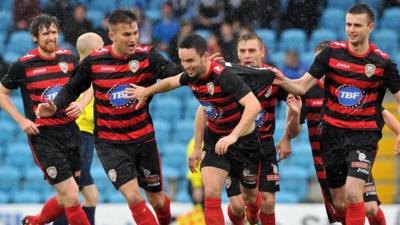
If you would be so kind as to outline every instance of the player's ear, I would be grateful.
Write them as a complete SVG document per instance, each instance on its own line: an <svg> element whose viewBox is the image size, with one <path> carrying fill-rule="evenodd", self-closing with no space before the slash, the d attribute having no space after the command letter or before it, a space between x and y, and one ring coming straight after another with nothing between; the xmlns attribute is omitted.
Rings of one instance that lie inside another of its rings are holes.
<svg viewBox="0 0 400 225"><path fill-rule="evenodd" d="M114 33L111 31L109 31L108 36L113 43L114 41L114 37L115 39Z"/></svg>

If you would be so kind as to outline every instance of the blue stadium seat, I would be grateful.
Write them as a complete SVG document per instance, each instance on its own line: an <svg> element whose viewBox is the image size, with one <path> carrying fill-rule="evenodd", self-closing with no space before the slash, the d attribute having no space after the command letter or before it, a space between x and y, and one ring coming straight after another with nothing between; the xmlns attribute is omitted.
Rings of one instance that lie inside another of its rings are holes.
<svg viewBox="0 0 400 225"><path fill-rule="evenodd" d="M398 20L400 17L400 7L393 7L385 10L383 13L382 19L380 21L380 28L383 29L391 29L398 33L399 31L400 33L400 24L398 21Z"/></svg>
<svg viewBox="0 0 400 225"><path fill-rule="evenodd" d="M153 22L154 22L160 19L161 17L160 9L147 9L146 11L145 9L145 14L147 18Z"/></svg>
<svg viewBox="0 0 400 225"><path fill-rule="evenodd" d="M176 125L174 131L173 137L173 141L183 143L185 144L189 142L189 140L193 137L194 133L194 121L189 119L187 120L180 120L176 122Z"/></svg>
<svg viewBox="0 0 400 225"><path fill-rule="evenodd" d="M256 32L261 38L262 39L264 44L269 51L270 52L274 52L276 49L276 34L274 30L268 29L257 29Z"/></svg>
<svg viewBox="0 0 400 225"><path fill-rule="evenodd" d="M134 8L136 3L136 1L128 0L120 0L118 4L118 8Z"/></svg>
<svg viewBox="0 0 400 225"><path fill-rule="evenodd" d="M3 58L6 63L11 64L11 63L16 61L21 55L17 53L13 52L7 52L7 51L3 54Z"/></svg>
<svg viewBox="0 0 400 225"><path fill-rule="evenodd" d="M338 38L343 38L343 33L345 33L345 12L343 9L337 8L328 8L323 11L320 21L319 26L319 28L324 29L329 29L334 31L338 33L339 34Z"/></svg>
<svg viewBox="0 0 400 225"><path fill-rule="evenodd" d="M38 192L30 191L21 191L17 193L19 194L12 195L11 200L12 203L21 203L25 204L34 203L39 203L42 201Z"/></svg>
<svg viewBox="0 0 400 225"><path fill-rule="evenodd" d="M308 181L307 179L308 175L308 171L302 167L296 166L287 166L289 167L281 168L280 171L280 182L281 190L284 191L288 191L294 193L298 195L300 201L305 199L308 188Z"/></svg>
<svg viewBox="0 0 400 225"><path fill-rule="evenodd" d="M206 39L208 39L209 35L210 37L211 32L209 30L205 29L197 29L199 30L195 30L195 33L201 36Z"/></svg>
<svg viewBox="0 0 400 225"><path fill-rule="evenodd" d="M1 166L0 169L0 191L4 191L8 193L13 193L18 190L19 190L19 183L21 178L21 174L18 170L18 169L13 167L7 166Z"/></svg>
<svg viewBox="0 0 400 225"><path fill-rule="evenodd" d="M328 0L328 7L332 7L339 8L346 11L352 6L356 3L356 0Z"/></svg>
<svg viewBox="0 0 400 225"><path fill-rule="evenodd" d="M386 29L376 31L375 32L373 36L373 40L377 47L382 51L392 56L396 55L399 48L399 44L398 39L399 41L398 35L395 31Z"/></svg>
<svg viewBox="0 0 400 225"><path fill-rule="evenodd" d="M147 4L148 9L151 9L160 11L161 7L163 3L163 0L150 0L152 1L148 1L148 6Z"/></svg>
<svg viewBox="0 0 400 225"><path fill-rule="evenodd" d="M301 62L307 65L311 66L311 65L313 62L315 58L315 54L314 51L307 51L309 52L304 52L304 53L300 55L300 58Z"/></svg>
<svg viewBox="0 0 400 225"><path fill-rule="evenodd" d="M153 115L153 118L158 119L164 119L168 121L172 122L178 119L182 118L182 103L179 99L172 97L168 97L166 96L159 100L153 102L154 105L155 103L155 111Z"/></svg>
<svg viewBox="0 0 400 225"><path fill-rule="evenodd" d="M186 100L188 98L194 97L193 96L191 89L187 86L182 86L166 93L165 96L172 97L174 97L181 100L182 101Z"/></svg>
<svg viewBox="0 0 400 225"><path fill-rule="evenodd" d="M281 190L282 191L277 192L276 197L276 202L279 203L298 203L300 200L299 195L298 195L294 192L289 191L285 191Z"/></svg>
<svg viewBox="0 0 400 225"><path fill-rule="evenodd" d="M311 35L310 41L308 43L308 48L310 52L314 52L315 47L321 42L324 41L336 41L338 38L337 34L332 30L328 29L317 29L316 31L315 29Z"/></svg>
<svg viewBox="0 0 400 225"><path fill-rule="evenodd" d="M171 125L168 121L161 119L153 119L153 123L155 131L157 144L158 144L160 153L163 154L164 148L169 142L171 139L171 134L172 130Z"/></svg>
<svg viewBox="0 0 400 225"><path fill-rule="evenodd" d="M177 174L173 174L179 177L185 177L186 173L186 144L176 143L172 143L165 147L165 153L162 158L162 164L165 165L166 169L169 169L176 170ZM166 173L168 171L164 171L164 175L168 177Z"/></svg>
<svg viewBox="0 0 400 225"><path fill-rule="evenodd" d="M105 1L101 0L91 0L91 1L88 8L92 10L97 10L101 11L105 14L108 13L117 8L117 0L109 0Z"/></svg>
<svg viewBox="0 0 400 225"><path fill-rule="evenodd" d="M280 51L284 51L285 52L289 50L294 50L300 53L304 52L306 48L306 32L300 29L287 29L282 32L280 42Z"/></svg>
<svg viewBox="0 0 400 225"><path fill-rule="evenodd" d="M24 179L23 178L22 188L23 190L32 191L51 191L52 187L48 184L44 177L44 175L37 166L36 167L32 167L31 169L26 171L23 175Z"/></svg>
<svg viewBox="0 0 400 225"><path fill-rule="evenodd" d="M25 144L21 144L17 143L18 144L13 144L8 147L9 148L8 153L5 159L5 165L11 166L17 168L22 172L23 172L29 168L33 167L34 162L31 151L29 146Z"/></svg>
<svg viewBox="0 0 400 225"><path fill-rule="evenodd" d="M10 198L9 194L8 194L5 192L0 191L0 204L4 204L8 203Z"/></svg>
<svg viewBox="0 0 400 225"><path fill-rule="evenodd" d="M285 52L281 51L277 52L272 53L274 54L270 54L267 56L269 60L267 61L271 61L277 68L282 69L284 64L284 62Z"/></svg>
<svg viewBox="0 0 400 225"><path fill-rule="evenodd" d="M28 53L28 51L29 51L35 47L30 33L27 31L17 31L10 34L9 40L6 47L6 51L8 52L12 52L18 54L20 55L18 56L22 56Z"/></svg>
<svg viewBox="0 0 400 225"><path fill-rule="evenodd" d="M0 144L7 145L15 140L15 136L18 130L18 125L14 122L9 119L5 119L9 117L8 115L5 115L2 120L0 124L0 129L2 132L2 134L0 136Z"/></svg>
<svg viewBox="0 0 400 225"><path fill-rule="evenodd" d="M12 11L14 7L14 1L12 0L3 0L1 1L0 2L0 10L6 10L12 12Z"/></svg>
<svg viewBox="0 0 400 225"><path fill-rule="evenodd" d="M105 15L105 13L103 11L94 9L88 9L86 13L86 19L88 19L92 24L94 28L99 28ZM103 1L106 2L108 1Z"/></svg>
<svg viewBox="0 0 400 225"><path fill-rule="evenodd" d="M192 121L195 117L195 114L199 105L200 105L198 101L193 97L187 99L184 105L184 119L192 119Z"/></svg>
<svg viewBox="0 0 400 225"><path fill-rule="evenodd" d="M6 33L10 27L12 22L12 15L10 11L7 11L4 10L0 11L0 33L6 34Z"/></svg>

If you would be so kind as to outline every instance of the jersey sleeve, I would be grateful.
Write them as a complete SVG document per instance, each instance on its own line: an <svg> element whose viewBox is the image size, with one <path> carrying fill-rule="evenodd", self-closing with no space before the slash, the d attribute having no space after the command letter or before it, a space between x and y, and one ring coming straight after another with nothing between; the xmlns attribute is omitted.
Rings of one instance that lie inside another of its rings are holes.
<svg viewBox="0 0 400 225"><path fill-rule="evenodd" d="M393 94L397 93L400 89L400 77L399 72L395 63L394 63L390 60L389 59L386 67L385 70L383 77L385 85L386 85Z"/></svg>
<svg viewBox="0 0 400 225"><path fill-rule="evenodd" d="M300 123L303 124L304 124L306 119L307 113L308 108L307 108L305 100L306 100L307 96L305 94L304 97L303 95L301 99L302 101L302 106L300 114Z"/></svg>
<svg viewBox="0 0 400 225"><path fill-rule="evenodd" d="M231 95L238 101L241 99L251 91L249 87L234 73L229 72L229 70L225 70L218 78L218 81L221 87L221 90Z"/></svg>
<svg viewBox="0 0 400 225"><path fill-rule="evenodd" d="M232 71L239 76L248 86L256 95L263 90L272 83L275 77L275 73L268 69L264 68L249 67L241 66L236 64L232 64L232 67L227 67Z"/></svg>
<svg viewBox="0 0 400 225"><path fill-rule="evenodd" d="M325 75L329 68L329 60L331 52L331 48L326 48L316 56L313 63L308 71L311 75L317 79L319 79L323 77Z"/></svg>
<svg viewBox="0 0 400 225"><path fill-rule="evenodd" d="M190 78L186 72L184 72L181 76L179 81L181 86L184 86L189 84L189 80Z"/></svg>
<svg viewBox="0 0 400 225"><path fill-rule="evenodd" d="M91 71L91 58L92 57L88 56L75 68L68 83L63 87L57 95L54 100L55 105L56 105L58 110L66 108L70 103L78 98L80 94L88 89L91 85L91 77L90 79Z"/></svg>
<svg viewBox="0 0 400 225"><path fill-rule="evenodd" d="M9 68L7 72L2 79L1 82L4 87L8 89L16 89L21 86L24 82L24 70L22 65L21 62L17 61L13 63L12 63Z"/></svg>
<svg viewBox="0 0 400 225"><path fill-rule="evenodd" d="M277 99L282 101L286 101L288 95L288 91L287 93L283 88L279 87L277 93L276 92L276 97Z"/></svg>
<svg viewBox="0 0 400 225"><path fill-rule="evenodd" d="M157 79L162 79L176 75L182 72L182 68L173 62L166 59L159 53L153 48L150 51L150 60L154 73L157 77Z"/></svg>

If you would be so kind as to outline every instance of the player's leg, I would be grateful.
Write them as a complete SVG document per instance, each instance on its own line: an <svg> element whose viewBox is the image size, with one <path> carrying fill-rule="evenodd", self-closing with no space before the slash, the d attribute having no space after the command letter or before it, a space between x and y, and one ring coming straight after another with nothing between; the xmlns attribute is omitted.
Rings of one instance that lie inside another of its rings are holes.
<svg viewBox="0 0 400 225"><path fill-rule="evenodd" d="M279 171L278 164L276 158L276 151L274 141L271 137L271 139L261 140L261 165L259 179L259 190L261 193L261 201L260 220L263 225L275 225L276 221L275 216L275 193L280 190L279 181Z"/></svg>
<svg viewBox="0 0 400 225"><path fill-rule="evenodd" d="M103 167L107 173L108 177L116 189L122 193L130 209L134 219L137 224L150 225L158 224L154 216L146 204L144 199L141 195L137 177L135 154L138 144L124 144L96 143L96 150Z"/></svg>
<svg viewBox="0 0 400 225"><path fill-rule="evenodd" d="M364 188L364 198L366 214L368 220L370 225L386 225L386 221L385 216L383 212L379 206L380 204L379 198L378 198L377 194L373 177L372 178L372 174L369 179Z"/></svg>
<svg viewBox="0 0 400 225"><path fill-rule="evenodd" d="M228 176L225 181L225 186L227 194L229 198L228 212L228 216L230 220L232 225L242 225L244 224L245 214L245 204L242 198L240 188L240 183L238 178L230 176Z"/></svg>

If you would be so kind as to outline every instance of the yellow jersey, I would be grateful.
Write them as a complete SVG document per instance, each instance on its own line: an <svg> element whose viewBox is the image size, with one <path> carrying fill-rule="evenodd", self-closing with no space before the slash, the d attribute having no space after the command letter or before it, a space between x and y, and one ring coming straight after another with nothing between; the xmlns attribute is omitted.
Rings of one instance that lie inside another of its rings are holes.
<svg viewBox="0 0 400 225"><path fill-rule="evenodd" d="M89 103L83 110L83 111L80 115L76 120L76 122L79 127L80 131L89 132L87 133L93 134L94 126L94 98L92 98L92 99Z"/></svg>

